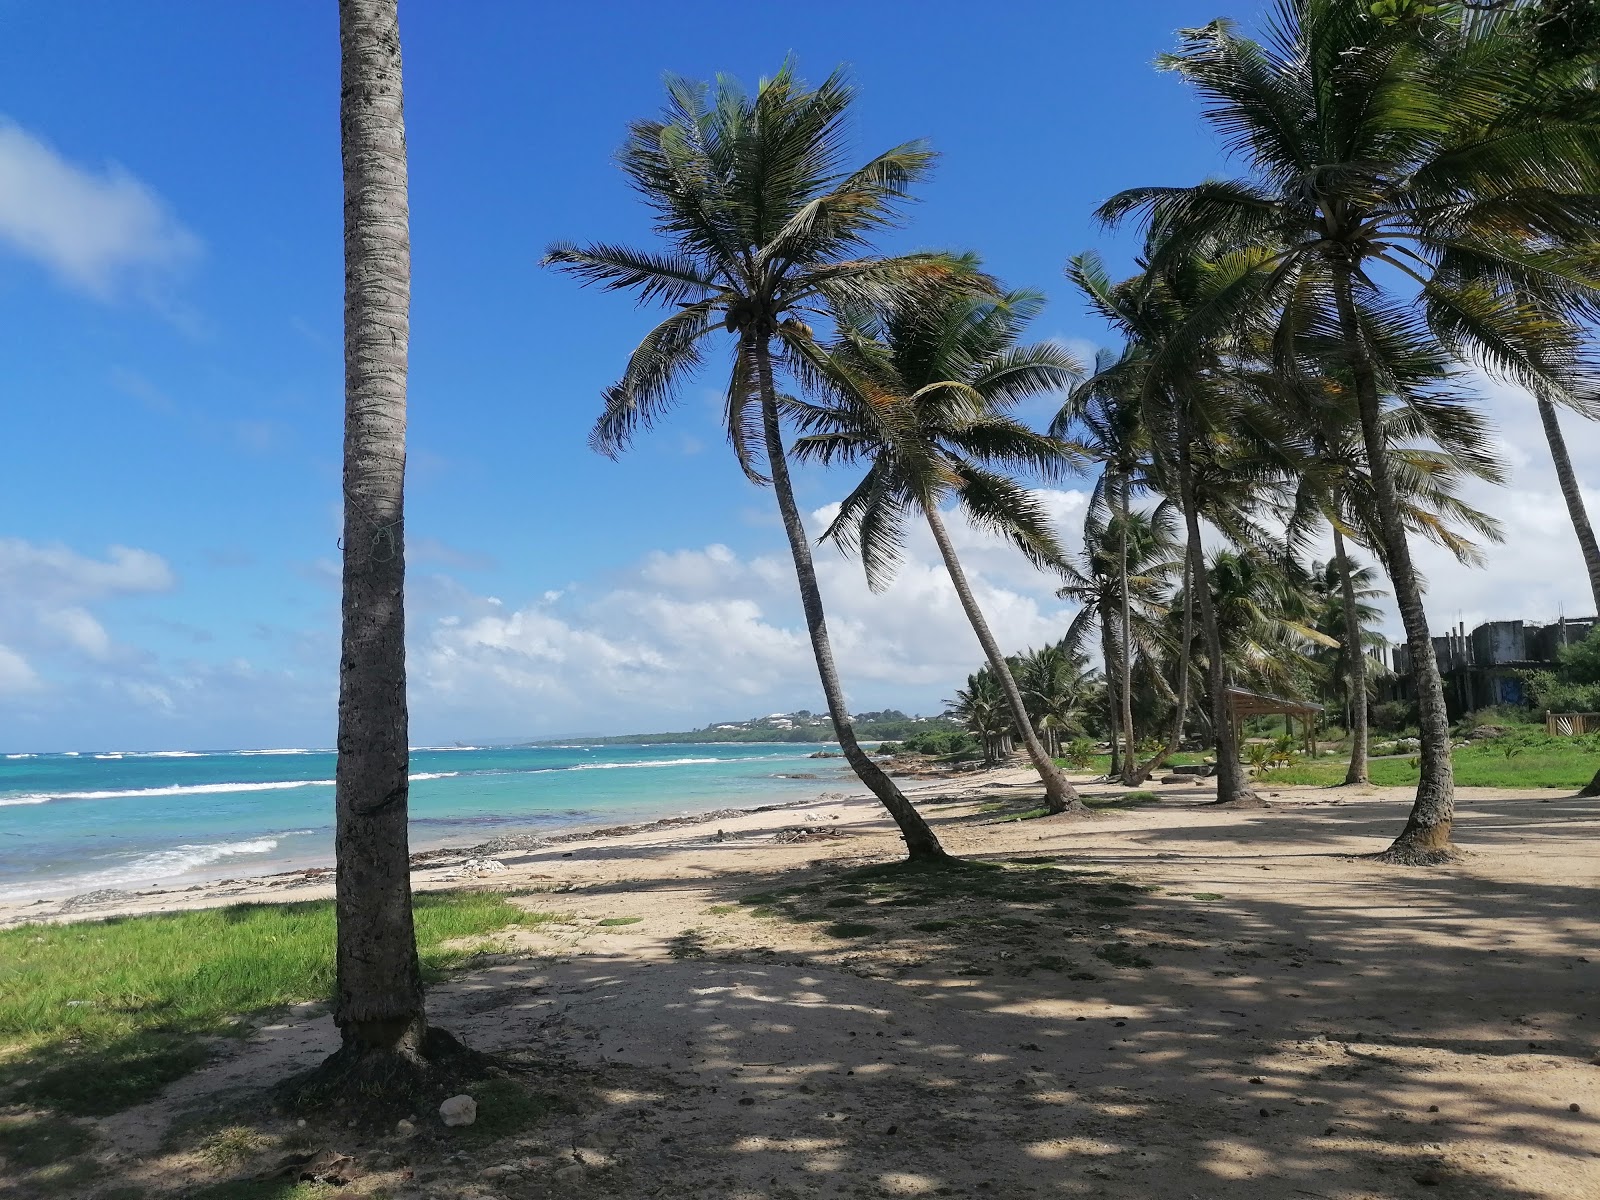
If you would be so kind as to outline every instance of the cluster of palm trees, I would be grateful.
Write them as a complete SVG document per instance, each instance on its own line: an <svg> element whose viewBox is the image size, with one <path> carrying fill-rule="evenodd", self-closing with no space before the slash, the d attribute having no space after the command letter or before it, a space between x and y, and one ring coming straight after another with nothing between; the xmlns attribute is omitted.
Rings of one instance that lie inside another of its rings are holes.
<svg viewBox="0 0 1600 1200"><path fill-rule="evenodd" d="M1360 545L1386 573L1405 628L1422 741L1417 802L1388 859L1418 864L1449 859L1453 801L1449 729L1412 546L1426 537L1469 559L1496 524L1459 497L1464 479L1502 477L1470 385L1475 367L1525 387L1540 409L1600 606L1600 564L1561 440L1556 407L1595 416L1594 377L1584 325L1600 301L1600 124L1594 81L1600 43L1574 0L1457 4L1354 0L1279 0L1259 41L1223 21L1184 32L1163 64L1191 83L1245 175L1186 187L1134 188L1109 199L1097 215L1108 226L1138 221L1146 236L1136 275L1117 282L1093 253L1072 260L1068 278L1123 342L1086 368L1058 345L1021 340L1042 297L1001 287L971 254L876 254L871 239L900 220L903 202L934 162L927 145L908 142L851 169L842 136L852 88L838 72L811 89L787 66L749 95L732 82L670 81L664 114L633 125L619 164L654 214L661 250L556 244L546 261L584 281L669 307L607 393L592 443L612 455L663 415L718 339L727 342L726 434L746 474L778 499L829 711L851 765L897 820L914 860L943 856L933 832L853 737L790 470L790 459L865 467L823 538L859 554L874 588L892 579L913 521L928 527L988 661L989 675L1057 813L1083 809L1053 760L1057 741L1038 720L971 590L944 523L951 504L1066 580L1061 591L1083 607L1060 653L1072 657L1097 626L1126 774L1138 779L1136 708L1153 693L1167 704L1166 752L1176 749L1193 696L1203 695L1217 752L1219 803L1253 802L1224 705L1238 679L1292 687L1316 660L1344 697L1358 748L1351 777L1363 775L1368 662L1362 620L1378 584L1347 548ZM1069 558L1031 485L1088 470L1096 479L1083 552ZM1019 401L1052 393L1066 399L1049 431L1035 431L1015 416ZM1333 552L1316 577L1298 561L1324 535Z"/></svg>

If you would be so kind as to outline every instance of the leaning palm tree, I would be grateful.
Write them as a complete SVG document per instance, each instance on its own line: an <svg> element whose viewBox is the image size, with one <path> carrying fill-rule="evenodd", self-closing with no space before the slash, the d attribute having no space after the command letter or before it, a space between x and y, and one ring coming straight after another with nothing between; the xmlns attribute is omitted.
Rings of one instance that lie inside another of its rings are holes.
<svg viewBox="0 0 1600 1200"><path fill-rule="evenodd" d="M947 256L926 253L886 259L869 254L871 235L894 224L909 187L929 173L934 153L921 143L899 145L853 169L846 169L845 124L854 91L840 71L809 89L787 64L752 96L722 77L715 86L669 78L668 102L661 119L635 121L618 159L626 176L654 213L654 226L668 248L659 253L608 244L555 244L544 261L590 284L628 292L675 310L634 349L620 381L609 388L590 443L614 457L673 405L685 380L701 365L710 339L725 334L731 340L732 362L725 409L727 435L747 478L773 488L792 557L808 632L827 704L844 756L897 822L911 860L942 860L945 852L921 815L857 743L833 655L809 541L792 488L782 429L778 374L817 353L810 324L833 306L891 301L913 281L959 276L965 268Z"/></svg>
<svg viewBox="0 0 1600 1200"><path fill-rule="evenodd" d="M1120 193L1099 210L1108 223L1139 214L1159 232L1155 271L1217 254L1218 245L1250 250L1256 267L1213 298L1196 329L1212 329L1222 314L1277 325L1278 366L1289 374L1303 370L1300 332L1320 329L1336 342L1353 385L1384 537L1384 556L1406 633L1421 717L1421 777L1410 818L1384 856L1388 862L1427 864L1451 859L1454 792L1448 717L1422 595L1380 425L1390 332L1425 333L1452 353L1474 358L1495 372L1560 400L1578 391L1567 340L1551 333L1569 328L1597 293L1588 247L1600 203L1600 162L1591 123L1555 117L1504 128L1485 116L1505 102L1504 75L1492 54L1454 54L1449 6L1420 7L1413 21L1388 22L1370 5L1342 0L1280 0L1262 42L1241 36L1227 21L1184 32L1180 49L1164 61L1200 91L1230 150L1250 163L1250 178L1179 188L1139 188Z"/></svg>
<svg viewBox="0 0 1600 1200"><path fill-rule="evenodd" d="M972 590L941 511L953 499L975 525L1009 538L1036 566L1061 558L1062 552L1040 500L1010 476L1015 471L1054 477L1070 462L1071 446L1027 427L1009 414L1020 400L1066 388L1080 369L1074 358L1055 343L1018 344L1022 331L1045 303L1038 293L1018 291L992 298L949 287L926 287L899 305L839 312L836 338L826 354L807 360L824 398L789 404L806 435L794 444L795 456L825 463L868 463L866 474L844 501L823 538L861 556L871 588L887 587L903 555L907 519L921 519L932 535L965 614L1010 707L1020 737L1044 785L1048 812L1088 812L1041 742L1014 676Z"/></svg>

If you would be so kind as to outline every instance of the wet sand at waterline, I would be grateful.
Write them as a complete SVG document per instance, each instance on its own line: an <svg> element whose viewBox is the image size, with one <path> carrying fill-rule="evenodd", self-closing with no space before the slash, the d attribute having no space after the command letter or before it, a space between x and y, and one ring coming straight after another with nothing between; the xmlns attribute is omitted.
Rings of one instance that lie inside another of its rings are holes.
<svg viewBox="0 0 1600 1200"><path fill-rule="evenodd" d="M1600 804L1559 795L1463 789L1456 837L1468 857L1447 869L1398 869L1369 861L1401 827L1408 799L1403 790L1268 788L1265 812L1207 809L1203 787L1154 787L1161 801L1070 819L1001 820L1038 799L1027 771L907 785L954 854L1012 865L1005 878L1038 882L993 900L902 886L893 873L854 872L896 858L894 832L870 801L833 800L497 854L506 869L477 877L461 856L442 854L417 869L417 887L537 888L517 901L567 919L506 935L478 967L430 991L431 1018L578 1099L524 1136L457 1146L431 1134L404 1144L331 1131L324 1140L360 1164L349 1193L400 1197L699 1196L762 1200L801 1196L1060 1196L1365 1200L1416 1195L1574 1200L1600 1193ZM258 1031L154 1102L97 1123L125 1181L167 1193L218 1176L202 1156L161 1148L173 1121L320 1060L336 1039L323 1009L307 1005ZM136 897L91 915L330 895L325 879L293 887L258 879ZM57 914L53 902L0 910L5 921ZM1083 782L1085 792L1107 800L1122 789Z"/></svg>

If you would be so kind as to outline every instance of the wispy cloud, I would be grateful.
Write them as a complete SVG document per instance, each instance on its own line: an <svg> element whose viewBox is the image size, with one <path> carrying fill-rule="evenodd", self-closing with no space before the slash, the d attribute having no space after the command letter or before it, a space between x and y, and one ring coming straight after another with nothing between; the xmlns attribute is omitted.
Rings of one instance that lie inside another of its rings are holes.
<svg viewBox="0 0 1600 1200"><path fill-rule="evenodd" d="M132 295L168 308L163 295L174 273L196 258L202 248L199 238L181 224L152 189L115 162L96 168L76 164L12 121L0 117L0 241L17 253L42 265L65 286L98 300L109 301Z"/></svg>

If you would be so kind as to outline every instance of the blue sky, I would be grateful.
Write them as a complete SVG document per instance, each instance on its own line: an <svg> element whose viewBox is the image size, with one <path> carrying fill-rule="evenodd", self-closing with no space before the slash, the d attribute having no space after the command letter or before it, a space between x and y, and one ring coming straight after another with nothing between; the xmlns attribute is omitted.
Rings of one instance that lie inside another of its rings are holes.
<svg viewBox="0 0 1600 1200"><path fill-rule="evenodd" d="M902 3L744 6L737 12L642 4L402 3L414 249L409 520L415 741L681 726L817 702L769 499L738 476L716 430L715 380L686 392L681 412L619 465L590 454L583 442L600 392L653 315L537 268L540 250L554 238L646 241L645 216L610 159L628 121L658 108L661 74L761 76L792 53L812 78L846 61L858 79L861 153L927 136L944 156L895 246L975 248L1006 281L1052 294L1035 333L1087 345L1105 338L1061 280L1067 255L1098 246L1124 266L1128 247L1091 226L1092 206L1124 185L1192 181L1222 167L1192 97L1150 65L1177 29L1225 13L1250 20L1258 5L1161 0L1119 5ZM7 436L0 439L0 748L11 750L331 743L336 621L341 288L336 26L331 2L28 5L0 1L8 34L0 51L0 317L6 325ZM853 705L934 711L978 657L925 547L916 546L905 579L885 597L868 596L849 563L824 562ZM1497 394L1522 472L1507 506L1552 556L1537 585L1496 589L1493 572L1449 578L1449 618L1578 612L1583 589L1520 403ZM968 530L981 588L1014 645L1050 637L1067 619L1047 583ZM802 503L818 511L843 494L844 478L814 473L800 479ZM1069 524L1082 495L1067 487L1053 498ZM1574 434L1575 458L1596 444L1588 429Z"/></svg>

